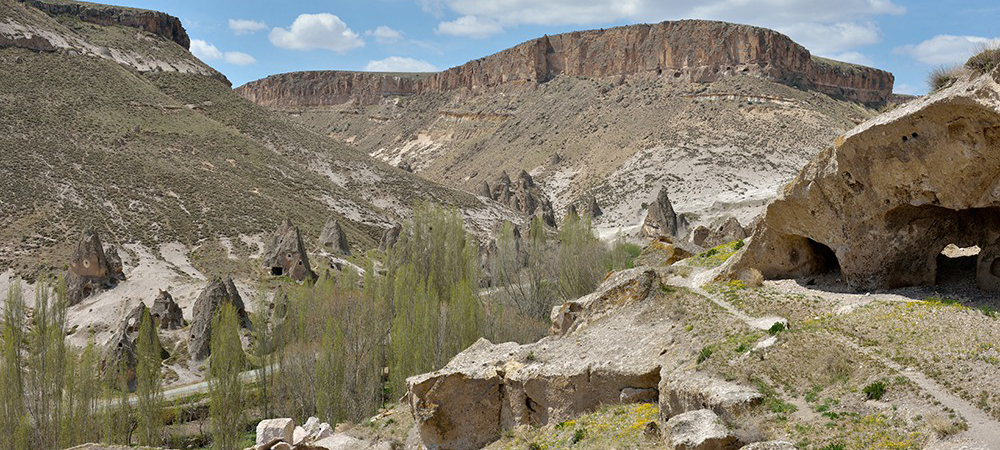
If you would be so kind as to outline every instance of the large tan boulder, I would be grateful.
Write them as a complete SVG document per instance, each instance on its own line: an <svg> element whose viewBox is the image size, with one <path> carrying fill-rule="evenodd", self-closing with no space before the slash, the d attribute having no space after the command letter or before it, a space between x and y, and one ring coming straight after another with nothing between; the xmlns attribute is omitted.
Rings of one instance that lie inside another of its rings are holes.
<svg viewBox="0 0 1000 450"><path fill-rule="evenodd" d="M263 419L256 427L256 445L262 445L271 442L275 439L279 439L285 442L292 442L295 425L294 420L290 418Z"/></svg>
<svg viewBox="0 0 1000 450"><path fill-rule="evenodd" d="M677 450L737 450L741 445L739 441L717 415L708 409L687 412L673 417L665 423L668 447Z"/></svg>
<svg viewBox="0 0 1000 450"><path fill-rule="evenodd" d="M729 273L755 267L767 278L802 277L839 269L843 279L854 289L867 290L936 283L939 255L948 244L964 247L980 246L976 274L980 288L1000 289L1000 100L1000 71L991 74L959 80L952 86L909 103L860 125L813 158L767 209L766 215L744 252L735 259Z"/></svg>
<svg viewBox="0 0 1000 450"><path fill-rule="evenodd" d="M700 372L679 371L679 372L661 374L659 403L661 417L665 421L674 416L696 410L707 409L731 422L751 411L762 403L763 395L756 389L719 379Z"/></svg>

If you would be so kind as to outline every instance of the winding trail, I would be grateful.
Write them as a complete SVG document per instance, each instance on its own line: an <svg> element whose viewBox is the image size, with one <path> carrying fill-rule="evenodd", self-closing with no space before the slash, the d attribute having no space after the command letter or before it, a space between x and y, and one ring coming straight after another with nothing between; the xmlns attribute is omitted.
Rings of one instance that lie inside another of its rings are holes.
<svg viewBox="0 0 1000 450"><path fill-rule="evenodd" d="M967 430L947 440L931 442L927 448L937 450L1000 450L1000 423L979 408L954 394L923 373L913 368L904 367L889 359L877 354L842 335L827 332L830 338L889 368L909 380L940 403L942 407L949 408L966 420L968 426ZM706 284L716 275L714 270L699 272L687 278L671 277L668 282L687 288L705 297L755 329L767 329L776 322L786 320L779 317L765 317L755 318L740 310L719 296L708 292L701 287ZM812 294L827 298L826 293L815 290Z"/></svg>

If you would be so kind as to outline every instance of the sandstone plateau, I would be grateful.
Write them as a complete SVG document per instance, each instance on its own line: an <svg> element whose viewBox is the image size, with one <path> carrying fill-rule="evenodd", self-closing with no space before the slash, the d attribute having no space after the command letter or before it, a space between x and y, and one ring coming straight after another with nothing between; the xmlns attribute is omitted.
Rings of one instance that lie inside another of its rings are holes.
<svg viewBox="0 0 1000 450"><path fill-rule="evenodd" d="M935 285L940 265L949 262L941 253L950 243L962 248L977 247L975 278L980 288L1000 291L1000 157L1000 70L993 73L961 80L953 85L869 121L836 140L835 145L817 155L771 205L746 249L730 271L756 267L767 278L799 277L839 270L846 284L863 291L921 284Z"/></svg>
<svg viewBox="0 0 1000 450"><path fill-rule="evenodd" d="M892 95L893 75L885 71L812 57L809 51L782 34L764 28L701 20L682 20L568 33L541 37L486 57L434 74L357 73L340 71L291 73L273 76L238 87L237 92L259 104L274 107L325 106L350 102L361 105L377 104L385 96L443 92L459 89L478 90L509 83L544 83L559 75L590 77L622 76L657 77L678 81L711 82L724 77L747 74L867 104L885 104Z"/></svg>

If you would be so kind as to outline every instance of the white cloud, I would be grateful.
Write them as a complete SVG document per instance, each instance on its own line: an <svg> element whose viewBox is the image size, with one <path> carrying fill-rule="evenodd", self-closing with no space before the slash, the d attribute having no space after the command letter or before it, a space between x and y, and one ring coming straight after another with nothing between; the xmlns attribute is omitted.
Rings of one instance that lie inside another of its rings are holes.
<svg viewBox="0 0 1000 450"><path fill-rule="evenodd" d="M237 35L242 35L255 33L268 28L265 22L259 21L240 19L228 19L228 27Z"/></svg>
<svg viewBox="0 0 1000 450"><path fill-rule="evenodd" d="M939 35L914 45L907 45L894 49L898 53L909 55L921 62L933 65L949 65L963 63L982 47L1000 46L1000 38L989 38L974 36Z"/></svg>
<svg viewBox="0 0 1000 450"><path fill-rule="evenodd" d="M364 70L374 72L434 72L438 70L435 66L425 61L404 57L393 56L382 60L374 60L369 62Z"/></svg>
<svg viewBox="0 0 1000 450"><path fill-rule="evenodd" d="M378 44L391 44L402 40L404 33L398 30L396 30L387 26L380 26L375 29L366 31L366 36L373 36Z"/></svg>
<svg viewBox="0 0 1000 450"><path fill-rule="evenodd" d="M824 55L829 55L861 46L871 45L877 43L881 40L881 35L877 26L871 22L859 23L840 22L830 24L808 23L797 24L784 27L779 27L778 31L785 33L814 53Z"/></svg>
<svg viewBox="0 0 1000 450"><path fill-rule="evenodd" d="M328 13L300 14L288 29L277 27L272 29L269 36L271 43L278 47L296 50L304 50L323 49L341 53L364 45L358 34L349 28L338 16Z"/></svg>
<svg viewBox="0 0 1000 450"><path fill-rule="evenodd" d="M201 39L191 39L190 52L196 56L196 57L204 61L216 60L222 58L222 53L213 45Z"/></svg>
<svg viewBox="0 0 1000 450"><path fill-rule="evenodd" d="M873 66L873 61L868 56L856 51L850 51L846 52L820 55L839 61L868 66Z"/></svg>
<svg viewBox="0 0 1000 450"><path fill-rule="evenodd" d="M455 20L442 22L437 27L436 32L442 34L475 38L485 38L503 31L503 27L495 22L481 19L476 16L464 16Z"/></svg>
<svg viewBox="0 0 1000 450"><path fill-rule="evenodd" d="M224 53L224 61L230 64L242 66L250 65L256 63L256 59L252 56L246 53L237 51L233 51Z"/></svg>
<svg viewBox="0 0 1000 450"><path fill-rule="evenodd" d="M256 59L252 56L246 53L237 51L222 52L214 45L200 39L192 39L190 49L191 53L203 61L207 62L210 61L221 60L229 64L244 66L256 63Z"/></svg>

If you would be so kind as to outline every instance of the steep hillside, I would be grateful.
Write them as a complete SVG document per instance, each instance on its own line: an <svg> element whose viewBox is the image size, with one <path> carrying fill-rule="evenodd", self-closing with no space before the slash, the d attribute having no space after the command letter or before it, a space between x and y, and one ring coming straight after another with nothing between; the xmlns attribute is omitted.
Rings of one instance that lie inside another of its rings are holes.
<svg viewBox="0 0 1000 450"><path fill-rule="evenodd" d="M484 181L492 184L502 172L529 171L560 213L595 196L605 214L596 223L607 233L636 231L661 186L666 186L676 209L697 225L734 213L745 226L806 161L832 139L870 116L891 99L893 75L883 71L812 57L808 51L781 34L760 28L707 21L683 21L547 36L437 74L387 74L340 72L308 72L277 75L236 88L240 94L260 104L283 111L313 129L336 138L389 163L411 168L423 177L478 193Z"/></svg>
<svg viewBox="0 0 1000 450"><path fill-rule="evenodd" d="M494 218L506 214L501 207L398 170L235 96L224 77L191 55L185 46L190 41L177 19L161 13L71 2L0 0L0 127L0 260L0 270L13 269L23 275L64 267L83 226L98 227L106 242L137 243L153 248L161 243L179 242L189 246L219 238L239 239L271 231L287 216L314 239L329 216L340 219L354 248L371 248L385 228L407 215L412 203L423 198L457 206L481 229L489 229Z"/></svg>

